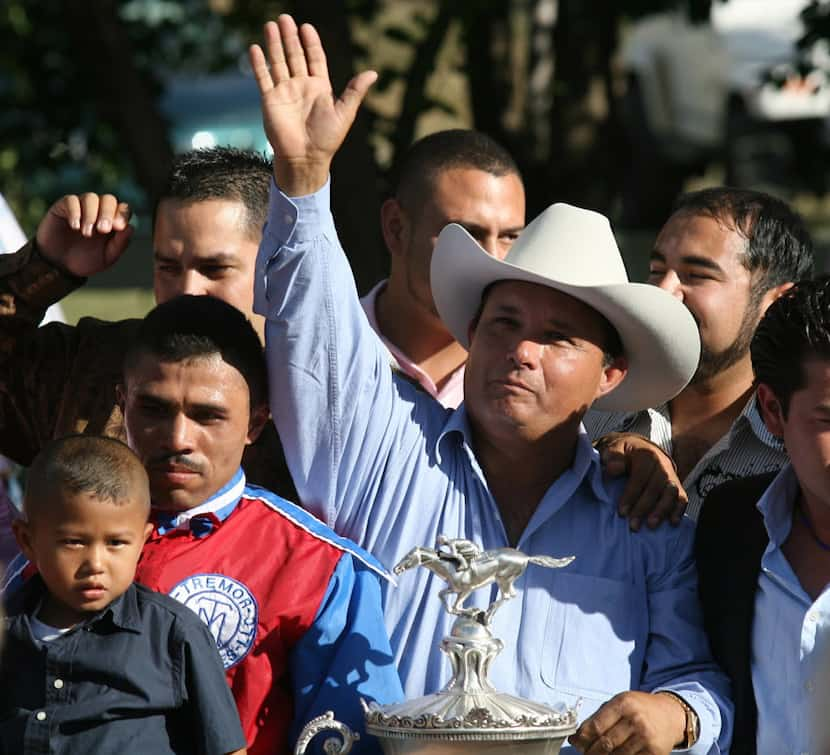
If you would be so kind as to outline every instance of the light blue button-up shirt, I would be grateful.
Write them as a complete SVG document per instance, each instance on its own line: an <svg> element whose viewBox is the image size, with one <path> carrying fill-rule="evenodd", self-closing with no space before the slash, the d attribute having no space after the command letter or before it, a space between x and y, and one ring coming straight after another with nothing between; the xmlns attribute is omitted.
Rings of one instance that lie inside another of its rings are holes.
<svg viewBox="0 0 830 755"><path fill-rule="evenodd" d="M819 705L815 698L822 668L830 642L830 589L825 589L815 602L808 596L781 550L791 531L793 508L799 488L793 468L788 465L778 475L758 503L770 540L762 559L756 599L752 636L752 681L758 712L757 755L779 755L815 752L811 736L813 720Z"/></svg>
<svg viewBox="0 0 830 755"><path fill-rule="evenodd" d="M366 320L330 215L328 185L315 194L290 200L272 187L271 206L258 261L254 309L267 317L266 336L272 411L298 491L304 503L340 533L354 539L391 567L414 546L434 544L439 534L470 539L488 549L510 545L499 511L477 459L464 405L452 412L388 368L388 355ZM731 705L727 698L728 682L711 659L698 605L691 522L633 534L614 506L623 482L605 485L597 455L583 431L578 438L573 464L548 489L517 545L529 555L577 556L572 565L558 571L532 566L516 584L518 595L497 611L493 630L506 643L489 676L498 690L554 705L582 700L582 720L619 691L665 688L681 694L699 714L702 734L692 753L725 753L731 729ZM385 590L385 619L408 698L439 690L450 676L449 664L437 648L452 624L437 595L444 584L424 568L403 573L397 587ZM468 602L485 608L494 595L479 590Z"/></svg>

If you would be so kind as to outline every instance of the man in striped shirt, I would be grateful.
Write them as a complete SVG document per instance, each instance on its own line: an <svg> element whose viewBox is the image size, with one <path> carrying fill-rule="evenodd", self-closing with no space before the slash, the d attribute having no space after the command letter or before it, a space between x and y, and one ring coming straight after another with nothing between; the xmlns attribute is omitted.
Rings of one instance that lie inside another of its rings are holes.
<svg viewBox="0 0 830 755"><path fill-rule="evenodd" d="M787 460L781 443L767 430L756 406L749 346L757 324L769 306L796 281L811 276L813 264L812 241L799 215L784 202L761 192L722 187L687 194L677 201L674 212L659 233L650 260L649 282L670 292L682 300L698 322L702 348L699 370L687 388L668 403L631 414L588 413L584 421L590 435L596 439L616 431L640 434L671 455L688 495L688 515L696 521L704 497L713 487L727 480L780 469Z"/></svg>

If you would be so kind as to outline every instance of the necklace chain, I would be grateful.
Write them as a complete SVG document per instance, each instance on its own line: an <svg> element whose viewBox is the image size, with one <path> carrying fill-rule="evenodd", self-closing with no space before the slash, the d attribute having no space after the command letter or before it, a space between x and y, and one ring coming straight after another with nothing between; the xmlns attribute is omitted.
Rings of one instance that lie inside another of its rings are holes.
<svg viewBox="0 0 830 755"><path fill-rule="evenodd" d="M812 523L805 510L802 502L800 501L797 507L799 515L804 525L818 546L829 553L830 551L830 544L827 543L820 538L814 528Z"/></svg>

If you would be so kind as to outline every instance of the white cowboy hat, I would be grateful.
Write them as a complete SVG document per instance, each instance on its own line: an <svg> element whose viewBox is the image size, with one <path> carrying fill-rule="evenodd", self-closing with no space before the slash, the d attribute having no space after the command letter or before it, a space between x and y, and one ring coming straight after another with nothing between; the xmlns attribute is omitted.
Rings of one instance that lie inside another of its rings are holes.
<svg viewBox="0 0 830 755"><path fill-rule="evenodd" d="M468 328L480 305L482 294L487 286L499 280L517 280L541 284L563 292L585 303L603 315L619 334L628 364L628 373L619 386L594 404L595 408L610 411L633 411L658 406L678 394L687 384L697 369L700 351L699 333L693 317L682 303L670 294L653 285L630 283L608 219L599 213L559 203L551 206L524 229L502 262L486 253L462 226L450 223L440 233L431 263L431 287L437 310L449 331L465 348L469 347Z"/></svg>

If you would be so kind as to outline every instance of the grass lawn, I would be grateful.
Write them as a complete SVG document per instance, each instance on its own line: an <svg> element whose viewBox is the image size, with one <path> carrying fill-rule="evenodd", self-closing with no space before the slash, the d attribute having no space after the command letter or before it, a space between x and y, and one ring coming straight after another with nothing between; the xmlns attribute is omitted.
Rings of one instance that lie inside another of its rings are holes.
<svg viewBox="0 0 830 755"><path fill-rule="evenodd" d="M87 286L79 289L61 301L61 305L68 323L75 324L81 317L90 316L105 320L117 320L144 316L154 305L153 293L151 289L139 288L96 288Z"/></svg>

